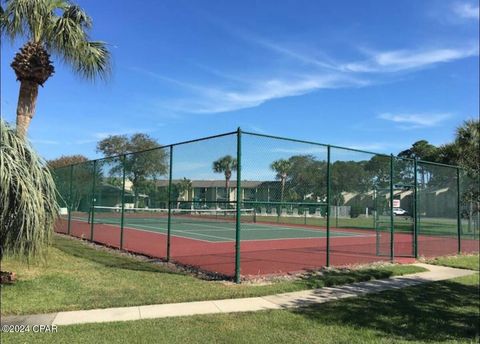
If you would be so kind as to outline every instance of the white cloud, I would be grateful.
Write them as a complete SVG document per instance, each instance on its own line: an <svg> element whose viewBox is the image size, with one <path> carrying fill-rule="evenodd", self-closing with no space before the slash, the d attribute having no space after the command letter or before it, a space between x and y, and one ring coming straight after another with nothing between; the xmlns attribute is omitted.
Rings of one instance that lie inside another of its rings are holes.
<svg viewBox="0 0 480 344"><path fill-rule="evenodd" d="M270 100L287 97L300 95L312 92L321 89L330 89L348 86L361 86L365 83L349 76L333 75L314 75L301 77L293 79L279 79L262 80L254 82L235 90L224 89L206 86L204 87L190 84L187 91L194 89L198 91L186 97L174 101L162 102L164 106L175 111L194 113L216 113L232 111L258 106ZM167 80L177 84L183 83L175 80Z"/></svg>
<svg viewBox="0 0 480 344"><path fill-rule="evenodd" d="M453 6L453 12L457 15L462 18L469 19L474 19L479 20L479 6L475 6L470 3L455 3Z"/></svg>
<svg viewBox="0 0 480 344"><path fill-rule="evenodd" d="M389 121L399 124L399 129L413 129L429 127L433 127L451 117L451 114L447 113L403 113L397 114L387 113L383 113L379 115L378 114L378 118Z"/></svg>
<svg viewBox="0 0 480 344"><path fill-rule="evenodd" d="M321 54L308 54L300 49L294 49L252 34L247 34L233 28L226 28L234 35L252 44L266 49L283 58L281 63L288 65L281 70L272 69L278 56L272 55L272 66L260 66L256 75L244 78L232 77L231 73L201 65L199 68L228 81L221 81L198 84L183 80L179 80L137 67L129 69L170 85L180 90L180 95L168 99L155 99L155 106L177 113L222 113L259 106L271 100L302 95L324 89L361 87L385 81L385 77L394 72L409 72L477 55L479 48L476 42L459 48L449 46L419 50L407 49L388 51L367 52L365 60L358 60L345 63L326 57ZM267 76L260 77L260 73Z"/></svg>
<svg viewBox="0 0 480 344"><path fill-rule="evenodd" d="M173 101L162 103L165 107L171 110L190 113L219 113L254 107L274 99L301 95L322 89L330 89L346 87L362 87L376 82L371 77L378 77L385 73L413 70L424 68L440 63L444 63L472 56L478 55L478 43L461 49L449 48L433 49L416 51L412 50L402 50L381 52L373 54L370 58L364 61L343 64L339 64L327 71L320 71L314 68L310 73L294 77L276 77L268 79L238 83L229 89L207 85L196 85L149 72L145 74L152 76L161 81L170 83L183 89L190 94L186 97L182 97ZM288 56L306 63L311 60L289 51ZM370 73L371 78L367 79L365 73ZM286 50L278 48L284 55Z"/></svg>
<svg viewBox="0 0 480 344"><path fill-rule="evenodd" d="M283 55L297 60L301 62L323 68L335 70L339 67L334 63L327 62L321 59L315 58L301 52L290 49L286 47L267 40L261 39L257 37L250 37L248 40L271 50L275 52Z"/></svg>
<svg viewBox="0 0 480 344"><path fill-rule="evenodd" d="M321 59L281 45L277 43L266 40L254 35L239 34L239 36L253 43L269 49L274 52L302 63L328 70L342 73L375 72L379 73L397 71L425 67L436 63L447 62L467 57L479 55L479 51L478 42L462 48L437 48L421 50L414 50L408 49L370 53L370 58L365 61L355 61L348 63L341 63L329 58L325 58ZM478 7L474 8L471 4L457 4L458 10L465 16L478 16Z"/></svg>
<svg viewBox="0 0 480 344"><path fill-rule="evenodd" d="M473 56L479 55L478 44L475 44L461 49L447 48L412 51L414 50L402 50L381 52L372 55L367 61L348 63L343 66L344 70L352 72L368 72L373 73L394 72L422 68L430 66L439 63L444 63Z"/></svg>
<svg viewBox="0 0 480 344"><path fill-rule="evenodd" d="M192 64L197 67L204 71L208 72L210 74L223 79L228 80L235 82L241 83L245 83L247 84L251 82L251 81L244 77L235 74L227 73L216 68L211 67L204 64L199 63L195 61L191 61Z"/></svg>

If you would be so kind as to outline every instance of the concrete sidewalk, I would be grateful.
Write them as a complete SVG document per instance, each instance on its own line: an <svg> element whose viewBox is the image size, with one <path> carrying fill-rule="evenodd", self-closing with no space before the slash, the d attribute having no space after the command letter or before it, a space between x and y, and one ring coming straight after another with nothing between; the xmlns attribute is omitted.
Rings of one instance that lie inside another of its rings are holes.
<svg viewBox="0 0 480 344"><path fill-rule="evenodd" d="M2 317L1 324L30 325L42 324L47 325L65 325L100 322L125 321L203 314L227 313L292 308L305 306L317 303L321 303L378 292L397 289L429 282L439 281L474 274L474 271L424 264L414 264L428 269L430 271L380 280L376 280L335 287L331 287L259 297L193 302L102 309L62 312L46 314Z"/></svg>

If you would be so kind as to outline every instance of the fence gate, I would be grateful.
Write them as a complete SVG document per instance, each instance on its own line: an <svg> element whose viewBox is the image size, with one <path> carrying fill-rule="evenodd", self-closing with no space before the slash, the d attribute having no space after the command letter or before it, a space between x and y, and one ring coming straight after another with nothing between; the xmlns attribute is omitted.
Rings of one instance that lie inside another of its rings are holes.
<svg viewBox="0 0 480 344"><path fill-rule="evenodd" d="M389 199L390 192L389 189L374 189L374 219L375 223L376 243L376 254L379 256L383 256L387 257L391 255L391 238L392 234L391 229L391 221Z"/></svg>

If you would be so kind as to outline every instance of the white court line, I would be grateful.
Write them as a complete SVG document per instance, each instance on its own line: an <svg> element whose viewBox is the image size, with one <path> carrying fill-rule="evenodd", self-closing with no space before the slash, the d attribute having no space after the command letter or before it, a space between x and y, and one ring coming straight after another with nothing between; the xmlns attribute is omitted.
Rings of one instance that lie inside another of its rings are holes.
<svg viewBox="0 0 480 344"><path fill-rule="evenodd" d="M191 233L192 235L196 235L213 238L220 239L229 240L230 242L233 238L219 236L204 234L199 233L195 232L196 233ZM160 229L164 232L166 231L165 229L157 227L145 225L135 224L135 226L138 226L142 228ZM189 237L185 237L183 238L195 239L197 239L196 238ZM114 223L116 224L107 224L110 225L114 225L118 226L118 224ZM127 228L134 229L135 229L135 227L129 227ZM177 231L179 230L172 229L172 234L173 232L173 231ZM183 232L187 230L185 230L180 231ZM217 242L219 241L214 241Z"/></svg>
<svg viewBox="0 0 480 344"><path fill-rule="evenodd" d="M248 229L242 228L242 231L268 231L275 230L282 231L290 230L306 232L310 233L319 231L316 229L311 229L298 227L280 226L274 224L254 223L242 223L242 225L253 226L257 228ZM202 226L210 228L218 228L218 231L235 231L235 228L233 228L222 226L217 226L210 224L205 224L194 222L190 224L193 226ZM339 238L344 236L349 237L364 237L369 235L363 235L351 232L342 232L334 231L334 233L346 233L349 235L338 235ZM176 231L189 232L195 232L195 229L184 229ZM156 227L149 227L145 225L138 224L138 226L144 226L148 228L158 228ZM186 223L179 223L185 225L189 224L188 222ZM266 228L260 228L264 226ZM216 237L215 235L211 237ZM317 238L316 236L312 238Z"/></svg>
<svg viewBox="0 0 480 344"><path fill-rule="evenodd" d="M124 226L124 229L134 230L138 231L151 233L160 235L164 235L167 234L167 229L165 229L157 227L146 227L154 229L154 230L143 229L135 227ZM225 242L229 242L232 240L224 241L217 241L205 240L197 238L193 238L190 236L185 236L177 235L172 233L172 237L173 236L186 239L195 240L196 240L208 243ZM100 223L103 225L115 227L119 227L119 225L115 223ZM86 219L78 218L71 218L79 221L84 222L88 222L84 220ZM228 239L226 238L221 238L224 239Z"/></svg>
<svg viewBox="0 0 480 344"><path fill-rule="evenodd" d="M198 233L196 232L191 234L196 234L202 236L214 238L223 239L231 239L231 238L219 236L204 234ZM144 228L148 228L157 229L158 227L149 226L147 225L135 224L135 226L139 226ZM172 229L172 231L188 232L188 230L178 230ZM164 231L166 230L162 228L163 232ZM217 227L220 228L222 227Z"/></svg>
<svg viewBox="0 0 480 344"><path fill-rule="evenodd" d="M280 240L284 240L317 239L326 239L326 236L318 236L314 237L297 237L299 238L291 237L263 239L242 239L242 242L249 241L265 241ZM235 239L233 238L222 237L218 236L198 233L193 230L181 230L181 232L185 232L189 233L193 235L199 235L207 237L222 239L226 239L226 241L212 241L204 240L207 242L231 242ZM353 235L334 236L334 239L344 238L361 237L374 237L374 234L370 235L365 235L355 234ZM156 227L151 227L139 225L148 228L158 228ZM189 237L183 237L186 238L198 240L195 238ZM248 229L251 231L255 231L255 229ZM308 232L312 232L310 229Z"/></svg>
<svg viewBox="0 0 480 344"><path fill-rule="evenodd" d="M192 236L183 236L174 234L173 232L178 230L172 230L172 235L177 237L194 240L197 240L210 243L223 243L232 242L235 238L224 237L199 233L194 230L179 230L193 235L198 235L212 238L221 239L225 239L225 241L216 241L204 240L197 238L192 238ZM321 237L317 236L315 237L287 237L281 238L259 239L242 239L242 242L253 241L267 241L290 240L313 239L326 239L326 236ZM124 227L132 230L136 230L153 233L154 232L159 233L158 229L161 230L161 234L165 234L167 230L163 228L135 224L135 226L140 226L144 228L149 228L154 229L154 231L135 227ZM368 235L364 235L348 232L352 235L343 235L335 236L331 239L337 239L357 237L374 237L375 234ZM292 227L280 227L277 229L283 229L298 230L298 228ZM103 223L105 225L118 226L117 222L113 224ZM242 231L246 230L251 231L259 230L254 228L250 229L244 229L243 227ZM300 229L310 233L316 230ZM223 227L214 226L217 228L223 229L224 232L227 229ZM244 224L245 225L256 226L256 224ZM214 227L205 224L201 224L208 227ZM262 224L262 226L267 226L269 225ZM342 232L333 232L336 233L344 233ZM81 221L86 222L85 219Z"/></svg>
<svg viewBox="0 0 480 344"><path fill-rule="evenodd" d="M276 230L281 231L285 231L290 230L306 232L310 233L314 232L318 232L318 229L310 229L295 227L275 226L277 225L269 226L268 224L246 223L242 223L242 227L242 231L272 231ZM335 237L368 237L375 236L375 234L367 235L359 234L351 232L346 232L332 231L331 233L341 234L345 233L348 235L338 235ZM192 226L204 226L210 228L219 228L218 232L219 231L224 231L226 230L231 231L235 231L235 228L223 227L216 226L212 225L204 224L193 223ZM253 228L247 229L243 227L244 225L255 227L266 227L264 228ZM195 229L187 229L182 231L188 232L195 231ZM325 233L327 231L321 230ZM319 238L317 237L311 237L314 238Z"/></svg>
<svg viewBox="0 0 480 344"><path fill-rule="evenodd" d="M217 239L232 240L232 238L217 236L213 235L201 234L196 232L194 233L190 233L193 234L198 235L206 237L215 238ZM146 225L141 225L135 224L135 226L138 226L144 228L159 229L159 227L148 226ZM189 237L185 237L183 238L195 239L197 239L196 238ZM161 229L165 234L165 229L161 228ZM175 231L179 231L177 230L172 229L172 233ZM130 227L128 228L135 229L135 227L134 227ZM208 241L208 242L212 242L212 241ZM218 242L216 241L214 241L214 242ZM180 231L183 232L185 231Z"/></svg>
<svg viewBox="0 0 480 344"><path fill-rule="evenodd" d="M252 228L248 229L243 227L241 231L270 231L274 230L283 231L290 230L306 232L310 233L314 232L318 232L318 229L309 229L294 227L277 226L275 225L272 226L267 224L261 224L243 223L242 226L265 227L267 228ZM335 238L352 237L372 237L376 234L360 234L352 232L342 232L333 230L331 233L336 234ZM192 223L192 226L202 226L210 228L218 228L217 232L218 231L235 231L235 228L224 227L208 224ZM212 237L212 238L225 239L232 239L225 237L198 233L195 229L188 229L178 230L178 229L174 231L178 231L185 232L189 233ZM134 225L139 226L146 228L156 229L159 227L155 227L139 224ZM323 238L320 236L315 236L311 237L303 237L298 239L306 238ZM275 239L251 239L254 240L277 240ZM298 238L292 238L279 238L282 239L296 239ZM128 227L131 229L135 229L135 227ZM183 223L183 225L187 225L189 223ZM212 232L217 230L211 229ZM326 232L322 228L322 232ZM340 234L348 234L346 235L338 235Z"/></svg>

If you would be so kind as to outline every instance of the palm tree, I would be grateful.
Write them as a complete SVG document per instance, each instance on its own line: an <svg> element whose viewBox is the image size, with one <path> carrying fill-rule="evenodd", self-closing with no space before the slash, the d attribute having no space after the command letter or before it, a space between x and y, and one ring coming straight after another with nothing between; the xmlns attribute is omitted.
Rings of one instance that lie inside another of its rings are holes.
<svg viewBox="0 0 480 344"><path fill-rule="evenodd" d="M54 74L54 68L49 54L53 54L71 66L74 72L87 79L98 77L104 78L109 74L110 66L110 54L104 42L96 41L90 41L87 32L92 26L92 20L80 7L65 0L7 0L0 19L0 33L13 41L22 36L28 40L16 55L11 65L20 84L17 108L17 135L25 136L31 120L34 115L38 92L38 85L42 86Z"/></svg>
<svg viewBox="0 0 480 344"><path fill-rule="evenodd" d="M225 187L227 195L227 201L230 202L229 184L232 175L232 171L236 171L237 169L237 160L232 157L233 156L227 155L213 162L213 171L216 173L224 173L225 179Z"/></svg>
<svg viewBox="0 0 480 344"><path fill-rule="evenodd" d="M459 163L467 172L467 178L462 178L463 185L462 189L462 202L468 204L468 215L469 223L468 227L471 228L471 221L474 217L474 214L480 212L480 195L478 186L478 182L480 179L480 159L479 155L480 147L480 121L471 119L464 122L461 126L457 128L456 133L455 145L458 151Z"/></svg>
<svg viewBox="0 0 480 344"><path fill-rule="evenodd" d="M270 167L273 170L277 173L275 177L281 181L281 201L283 202L284 197L284 193L286 181L292 165L290 161L282 159L280 159L273 162Z"/></svg>
<svg viewBox="0 0 480 344"><path fill-rule="evenodd" d="M192 188L192 184L191 180L184 177L184 178L177 183L176 186L178 194L177 199L177 207L178 209L180 204L179 199L182 198L186 197L186 199L182 199L188 201L189 199L189 192Z"/></svg>
<svg viewBox="0 0 480 344"><path fill-rule="evenodd" d="M466 120L461 126L456 129L456 136L455 143L458 149L460 159L459 163L471 171L477 171L478 174L480 163L480 159L478 153L480 149L480 121L471 119L472 120Z"/></svg>

